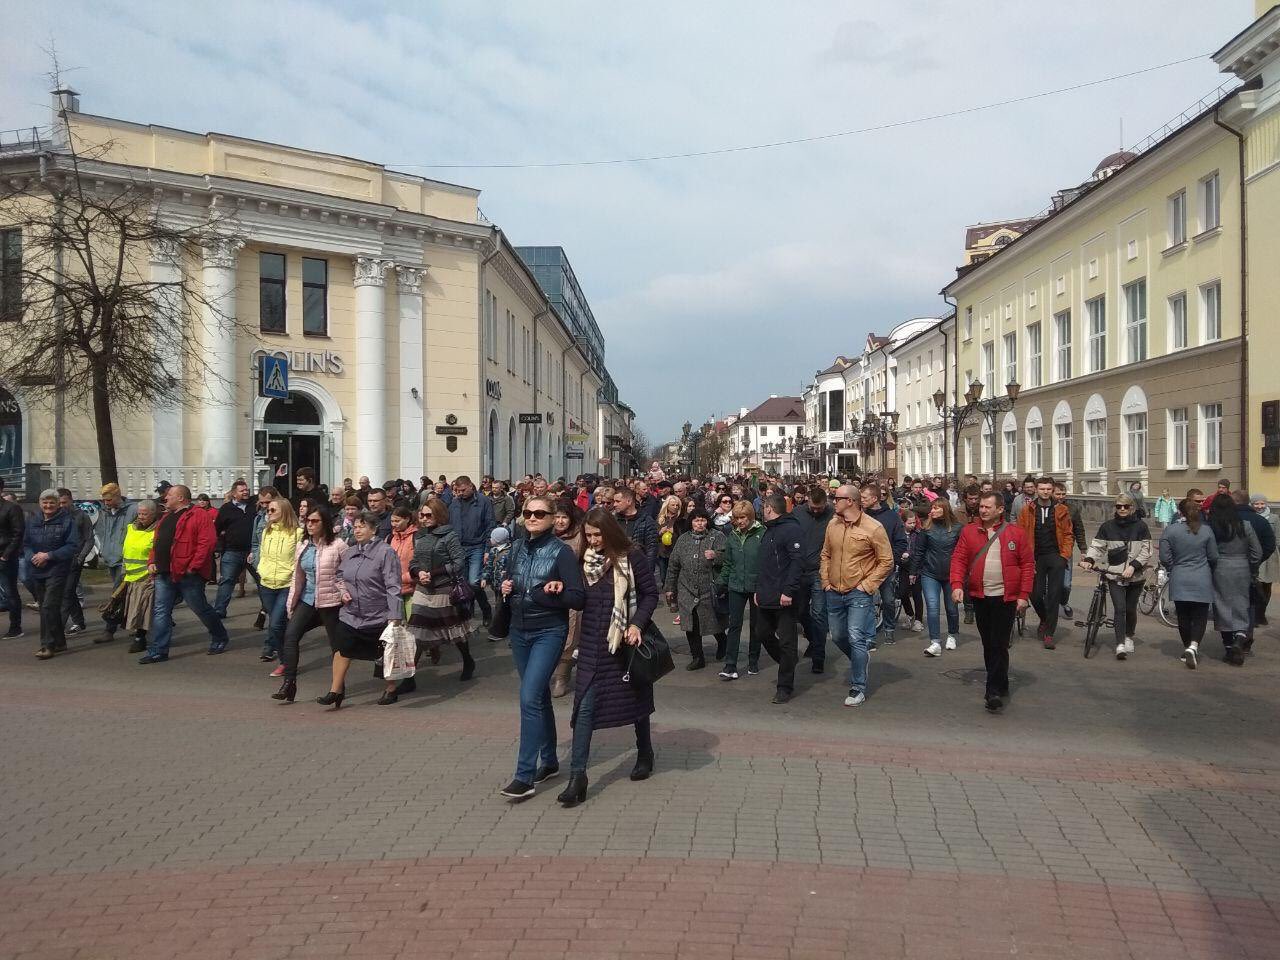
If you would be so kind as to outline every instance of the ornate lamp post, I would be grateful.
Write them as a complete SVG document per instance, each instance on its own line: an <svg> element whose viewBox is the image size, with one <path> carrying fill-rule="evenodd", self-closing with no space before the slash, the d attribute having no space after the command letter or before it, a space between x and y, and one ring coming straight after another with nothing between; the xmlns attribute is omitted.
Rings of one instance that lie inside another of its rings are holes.
<svg viewBox="0 0 1280 960"><path fill-rule="evenodd" d="M985 421L992 440L992 483L996 485L999 466L1000 439L996 433L996 418L1001 414L1012 410L1020 393L1020 384L1014 380L1007 384L1005 396L982 399L984 384L975 380L966 391L963 398L965 403L947 408L945 393L940 389L934 393L933 400L945 427L947 423L951 423L952 463L958 477L958 458L960 434L965 426L981 420Z"/></svg>

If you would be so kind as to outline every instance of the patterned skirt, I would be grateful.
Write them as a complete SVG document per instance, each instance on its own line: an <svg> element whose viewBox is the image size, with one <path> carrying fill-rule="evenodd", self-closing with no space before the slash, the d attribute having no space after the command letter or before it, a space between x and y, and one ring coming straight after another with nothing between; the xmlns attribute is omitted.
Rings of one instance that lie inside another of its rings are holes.
<svg viewBox="0 0 1280 960"><path fill-rule="evenodd" d="M421 645L434 646L444 643L455 643L467 640L470 634L469 617L465 619L449 599L452 583L438 585L418 586L413 594L408 625L410 632Z"/></svg>
<svg viewBox="0 0 1280 960"><path fill-rule="evenodd" d="M127 584L125 596L124 628L133 631L147 631L151 628L154 594L153 579L149 576Z"/></svg>

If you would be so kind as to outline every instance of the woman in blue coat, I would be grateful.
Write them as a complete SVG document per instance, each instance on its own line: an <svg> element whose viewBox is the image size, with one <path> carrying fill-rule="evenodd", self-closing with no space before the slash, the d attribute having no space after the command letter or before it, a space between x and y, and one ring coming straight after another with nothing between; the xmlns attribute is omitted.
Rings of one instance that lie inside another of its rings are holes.
<svg viewBox="0 0 1280 960"><path fill-rule="evenodd" d="M638 757L630 778L636 781L647 779L653 770L654 760L649 717L654 711L653 686L624 681L623 648L640 644L642 629L649 624L658 601L658 589L653 574L653 566L630 540L610 512L596 507L588 513L583 524L587 547L582 561L587 601L582 615L577 664L575 705L571 724L574 730L569 783L557 799L568 808L586 800L587 782L586 770L593 730L633 724Z"/></svg>

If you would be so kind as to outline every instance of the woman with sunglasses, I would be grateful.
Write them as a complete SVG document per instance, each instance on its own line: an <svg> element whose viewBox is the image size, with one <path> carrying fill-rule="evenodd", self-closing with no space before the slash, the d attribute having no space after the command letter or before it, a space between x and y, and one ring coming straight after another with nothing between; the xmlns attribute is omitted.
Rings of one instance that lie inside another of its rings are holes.
<svg viewBox="0 0 1280 960"><path fill-rule="evenodd" d="M283 679L279 690L272 695L273 699L292 703L296 697L301 638L317 625L323 626L328 638L331 651L336 650L338 617L342 602L337 579L337 572L342 558L348 546L345 540L335 535L331 515L326 507L318 505L304 516L305 538L297 545L297 556L287 601L288 623L285 630L280 675Z"/></svg>
<svg viewBox="0 0 1280 960"><path fill-rule="evenodd" d="M470 625L470 610L462 611L453 603L451 593L465 571L465 552L458 535L449 522L449 510L442 499L435 497L422 506L418 515L421 526L414 541L413 557L409 565L409 574L414 584L408 624L420 650L428 650L433 664L439 662L439 650L442 643L454 644L462 657L463 667L459 680L468 681L474 676L475 662L469 647ZM410 692L416 689L416 681L411 678L401 683L396 692Z"/></svg>
<svg viewBox="0 0 1280 960"><path fill-rule="evenodd" d="M572 720L573 736L569 783L556 800L567 808L585 801L588 782L586 774L593 731L598 729L634 725L637 759L630 776L634 782L649 778L655 762L649 719L654 711L653 687L649 684L636 684L624 679L623 647L638 645L658 603L658 587L644 553L632 544L611 512L597 507L588 513L584 525L587 548L582 560L586 597Z"/></svg>
<svg viewBox="0 0 1280 960"><path fill-rule="evenodd" d="M1152 564L1154 551L1148 527L1137 515L1135 502L1129 494L1120 494L1114 501L1115 515L1101 525L1081 563L1083 569L1096 571L1106 580L1112 604L1116 644L1115 655L1118 660L1125 660L1134 650L1134 634L1136 627L1138 601L1145 583L1145 572Z"/></svg>
<svg viewBox="0 0 1280 960"><path fill-rule="evenodd" d="M515 778L500 793L515 802L534 796L535 785L559 774L553 701L550 692L550 679L566 643L570 610L583 610L585 593L580 567L571 549L553 531L554 506L545 496L531 495L524 503L520 516L528 535L517 539L510 552L507 569L508 577L501 585L501 594L508 599L511 611L509 640L520 683L521 724Z"/></svg>
<svg viewBox="0 0 1280 960"><path fill-rule="evenodd" d="M577 559L581 560L586 547L582 524L584 514L573 500L565 496L556 500L553 528L557 537L570 547ZM571 672L578 655L578 646L581 627L581 611L571 610L569 616L569 627L566 643L558 666L552 678L551 691L553 698L565 697L570 689Z"/></svg>
<svg viewBox="0 0 1280 960"><path fill-rule="evenodd" d="M729 494L721 493L716 500L712 520L713 529L717 530L727 535L732 528L732 515L733 499Z"/></svg>
<svg viewBox="0 0 1280 960"><path fill-rule="evenodd" d="M263 529L256 557L261 605L267 616L267 635L259 660L267 663L278 658L282 648L287 617L287 601L290 586L293 580L298 545L301 538L301 532L292 506L288 500L276 497L267 507L267 520Z"/></svg>

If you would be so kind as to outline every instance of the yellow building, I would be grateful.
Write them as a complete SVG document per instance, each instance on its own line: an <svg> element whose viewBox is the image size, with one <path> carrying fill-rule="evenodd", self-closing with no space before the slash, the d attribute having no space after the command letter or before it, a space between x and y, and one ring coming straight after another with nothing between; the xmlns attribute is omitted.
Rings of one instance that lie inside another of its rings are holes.
<svg viewBox="0 0 1280 960"><path fill-rule="evenodd" d="M1280 365L1276 359L1275 338L1280 300L1280 270L1275 269L1276 252L1280 247L1280 6L1259 0L1256 21L1213 55L1220 68L1243 80L1243 90L1220 110L1219 118L1238 138L1234 163L1244 183L1243 194L1234 201L1243 205L1247 241L1245 261L1237 265L1234 283L1244 289L1242 320L1246 334L1243 379L1246 402L1241 412L1244 445L1242 471L1251 492L1261 492L1271 500L1280 500Z"/></svg>
<svg viewBox="0 0 1280 960"><path fill-rule="evenodd" d="M599 330L576 330L501 231L482 218L474 189L395 172L378 164L216 133L201 134L83 114L74 91L60 91L55 97L87 176L112 188L127 182L153 197L164 218L176 223L198 221L212 209L227 215L226 232L185 262L172 251L156 251L142 269L158 282L196 276L215 308L191 326L208 366L180 370L192 403L118 415L116 437L122 484L131 495L145 494L164 478L219 496L237 475L261 483L311 465L327 485L367 474L374 482L426 474L567 475L598 469L601 387L609 382ZM92 419L84 411L28 400L18 384L0 384L0 470L38 462L78 495L95 496L100 479ZM6 176L37 163L64 164L55 126L54 138L0 153ZM258 396L258 368L266 354L284 357L289 369L289 398L269 400ZM21 220L0 210L0 252L21 258ZM20 334L18 325L2 324L0 339Z"/></svg>

